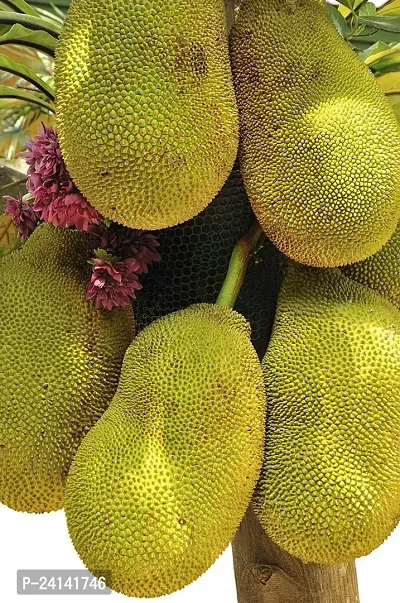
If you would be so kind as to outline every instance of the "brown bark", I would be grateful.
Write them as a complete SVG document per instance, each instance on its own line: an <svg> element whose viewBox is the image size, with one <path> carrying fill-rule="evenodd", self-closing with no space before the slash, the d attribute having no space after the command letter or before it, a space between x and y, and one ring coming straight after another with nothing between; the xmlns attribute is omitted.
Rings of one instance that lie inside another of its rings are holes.
<svg viewBox="0 0 400 603"><path fill-rule="evenodd" d="M232 545L238 598L238 603L359 603L358 591L355 564L328 565L304 564L298 559L290 555L278 547L267 537L250 506L244 518Z"/></svg>
<svg viewBox="0 0 400 603"><path fill-rule="evenodd" d="M231 28L234 21L234 11L235 7L238 3L238 1L236 0L225 0L225 6L227 18L228 32Z"/></svg>
<svg viewBox="0 0 400 603"><path fill-rule="evenodd" d="M359 603L359 599L355 564L328 565L306 564L282 550L271 541L264 531L250 506L232 543L234 565L238 599L238 603ZM233 23L235 7L240 4L240 0L225 0L229 31Z"/></svg>

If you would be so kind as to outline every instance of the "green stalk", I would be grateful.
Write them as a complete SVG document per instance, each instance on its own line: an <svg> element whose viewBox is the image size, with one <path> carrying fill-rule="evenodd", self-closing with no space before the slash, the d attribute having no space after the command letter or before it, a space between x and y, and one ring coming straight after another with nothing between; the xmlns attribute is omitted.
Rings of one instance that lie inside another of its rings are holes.
<svg viewBox="0 0 400 603"><path fill-rule="evenodd" d="M240 239L234 248L232 254L225 280L217 299L216 304L221 306L233 308L241 289L246 272L249 260L253 253L263 233L263 232L258 222L255 222L248 232Z"/></svg>

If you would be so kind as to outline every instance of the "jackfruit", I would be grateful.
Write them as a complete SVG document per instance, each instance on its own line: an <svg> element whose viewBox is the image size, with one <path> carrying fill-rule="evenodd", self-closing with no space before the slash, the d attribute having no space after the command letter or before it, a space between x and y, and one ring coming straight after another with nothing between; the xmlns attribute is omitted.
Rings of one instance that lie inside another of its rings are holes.
<svg viewBox="0 0 400 603"><path fill-rule="evenodd" d="M400 227L399 225L386 245L377 253L362 262L346 266L341 269L344 274L348 277L376 291L388 300L400 310Z"/></svg>
<svg viewBox="0 0 400 603"><path fill-rule="evenodd" d="M90 278L90 247L87 233L58 229L48 224L41 224L22 247L0 261L0 502L18 511L42 512L60 509L63 505L66 476L72 459L81 440L106 409L116 390L124 354L133 337L133 318L131 308L117 308L110 312L95 310L85 298L86 289Z"/></svg>
<svg viewBox="0 0 400 603"><path fill-rule="evenodd" d="M187 585L203 573L226 547L236 531L251 497L261 467L264 433L265 397L260 362L250 342L250 327L243 317L231 309L205 304L199 304L161 318L139 333L126 353L119 386L111 405L80 445L68 476L65 511L70 535L78 553L89 569L110 572L107 583L115 590L135 597L155 597L170 593Z"/></svg>
<svg viewBox="0 0 400 603"><path fill-rule="evenodd" d="M131 227L152 230L171 226L189 219L204 209L224 184L236 157L238 142L238 118L229 60L227 27L223 0L138 0L134 2L123 0L72 0L57 49L55 75L58 134L63 155L72 178L94 207L106 217Z"/></svg>
<svg viewBox="0 0 400 603"><path fill-rule="evenodd" d="M387 241L394 231L400 216L400 131L393 111L367 67L337 32L323 0L244 0L231 33L232 68L240 118L241 137L239 155L245 187L254 211L263 229L277 247L291 258L308 265L331 267L359 261L378 251Z"/></svg>
<svg viewBox="0 0 400 603"><path fill-rule="evenodd" d="M254 499L254 506L263 527L277 545L306 562L341 563L369 553L383 542L395 527L400 517L400 313L394 306L374 292L346 278L338 269L321 270L292 266L283 282L271 342L262 363L266 388L268 413L264 463Z"/></svg>

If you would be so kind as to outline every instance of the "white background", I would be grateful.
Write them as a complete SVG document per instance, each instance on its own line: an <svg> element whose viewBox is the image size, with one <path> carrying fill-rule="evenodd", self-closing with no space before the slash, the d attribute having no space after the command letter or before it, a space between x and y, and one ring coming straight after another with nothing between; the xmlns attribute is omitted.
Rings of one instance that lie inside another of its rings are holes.
<svg viewBox="0 0 400 603"><path fill-rule="evenodd" d="M77 555L69 539L63 511L41 515L33 515L18 513L0 505L0 603L21 603L24 599L16 594L16 569L82 569L83 565ZM357 570L361 603L400 603L400 525L385 543L367 557L357 560ZM150 600L155 602L172 603L236 603L236 595L231 552L230 547L202 577L182 591L166 597ZM116 593L106 596L62 596L57 598L53 595L28 597L26 603L36 603L69 600L73 603L90 603L94 601L104 602L143 601L138 599L130 599ZM383 0L378 1L374 4L381 5Z"/></svg>
<svg viewBox="0 0 400 603"><path fill-rule="evenodd" d="M25 598L26 603L50 603L56 600L60 603L67 599L73 603L109 602L144 601L139 599L131 599L116 593L106 596L57 596L52 595L23 597L16 594L16 569L84 569L69 539L64 513L60 511L42 515L32 515L13 511L0 505L0 603L22 603ZM400 525L387 541L367 557L357 560L357 566L361 603L400 603ZM236 594L230 547L205 574L195 582L183 590L167 597L150 600L162 603L236 603Z"/></svg>

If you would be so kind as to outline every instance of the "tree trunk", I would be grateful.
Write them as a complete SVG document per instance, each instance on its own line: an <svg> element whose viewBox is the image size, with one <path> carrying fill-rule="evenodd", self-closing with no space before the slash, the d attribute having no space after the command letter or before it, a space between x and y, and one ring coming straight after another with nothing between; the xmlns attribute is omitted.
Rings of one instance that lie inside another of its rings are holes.
<svg viewBox="0 0 400 603"><path fill-rule="evenodd" d="M238 603L359 603L355 564L327 565L305 564L276 546L267 536L263 530L251 507L250 506L232 544L238 599Z"/></svg>
<svg viewBox="0 0 400 603"><path fill-rule="evenodd" d="M232 544L234 565L237 589L238 603L359 603L355 564L328 565L306 564L282 550L271 541L263 530L250 505ZM241 0L225 0L229 30L234 22L234 10Z"/></svg>
<svg viewBox="0 0 400 603"><path fill-rule="evenodd" d="M235 7L238 3L238 0L225 0L225 5L227 17L227 23L229 32L231 28L234 21L234 11Z"/></svg>

